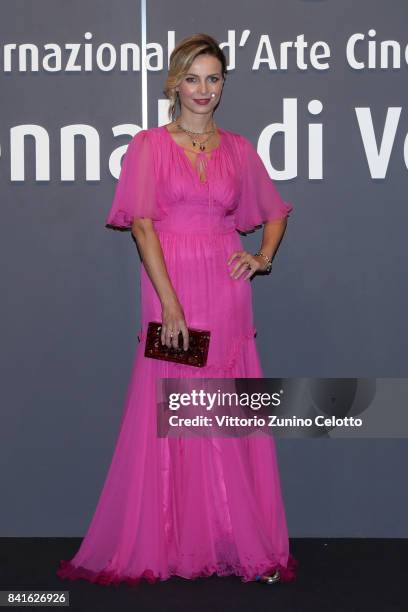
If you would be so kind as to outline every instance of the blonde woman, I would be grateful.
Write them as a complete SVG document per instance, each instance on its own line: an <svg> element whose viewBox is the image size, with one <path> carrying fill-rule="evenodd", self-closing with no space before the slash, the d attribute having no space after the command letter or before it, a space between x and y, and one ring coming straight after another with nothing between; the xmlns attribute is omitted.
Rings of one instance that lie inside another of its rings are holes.
<svg viewBox="0 0 408 612"><path fill-rule="evenodd" d="M289 552L288 536L273 437L268 435L236 437L158 437L156 429L156 381L160 378L262 378L263 374L256 346L250 278L268 270L281 241L292 206L282 200L252 143L240 134L219 127L213 118L226 81L226 59L216 40L207 34L196 34L181 41L172 52L165 92L170 101L170 124L139 131L130 142L125 156L111 209L106 220L107 227L131 229L141 256L141 325L133 370L113 459L90 526L76 555L70 561L62 560L57 573L62 579L83 579L104 584L164 580L174 575L189 579L214 574L239 576L243 582L257 580L270 584L294 579L297 562ZM184 350L189 346L189 327L212 331L206 367L201 368L144 357L147 326L150 321L162 322L160 342L174 348L182 341ZM259 253L245 252L237 231L246 232L264 225Z"/></svg>

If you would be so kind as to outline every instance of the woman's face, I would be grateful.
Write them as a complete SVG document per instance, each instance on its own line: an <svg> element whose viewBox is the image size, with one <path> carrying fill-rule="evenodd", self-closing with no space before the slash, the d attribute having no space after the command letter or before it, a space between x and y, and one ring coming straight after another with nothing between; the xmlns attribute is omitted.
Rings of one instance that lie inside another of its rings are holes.
<svg viewBox="0 0 408 612"><path fill-rule="evenodd" d="M178 87L181 107L198 114L211 114L219 102L223 88L224 80L222 76L222 66L220 61L216 57L206 54L202 54L197 57L191 65L187 73L183 78ZM206 104L198 102L208 100Z"/></svg>

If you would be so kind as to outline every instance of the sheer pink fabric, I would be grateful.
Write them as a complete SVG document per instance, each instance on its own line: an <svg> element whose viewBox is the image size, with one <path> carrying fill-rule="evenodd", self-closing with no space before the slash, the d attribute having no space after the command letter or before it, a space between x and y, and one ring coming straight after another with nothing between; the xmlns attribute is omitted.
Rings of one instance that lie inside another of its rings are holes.
<svg viewBox="0 0 408 612"><path fill-rule="evenodd" d="M159 220L168 214L169 208L173 203L166 192L165 197L161 197L155 165L163 161L163 154L169 146L170 134L163 134L164 127L154 129L159 139L155 144L152 140L152 130L142 130L132 138L123 159L121 172L111 209L106 220L107 225L130 230L134 218L148 218ZM294 207L282 199L253 144L245 137L221 129L223 153L233 156L228 161L234 165L233 173L227 179L235 181L235 185L225 185L234 187L235 205L232 211L227 209L228 214L234 213L234 227L242 232L248 232L268 221L287 217ZM198 156L205 167L208 161L206 153ZM174 169L167 178L175 178L178 169ZM160 151L153 151L154 144L160 147ZM183 194L186 198L190 195L187 189ZM171 161L179 162L170 154ZM219 158L216 151L214 157ZM181 148L173 142L176 148Z"/></svg>
<svg viewBox="0 0 408 612"><path fill-rule="evenodd" d="M141 269L141 321L133 367L114 455L91 523L76 555L70 560L61 560L57 575L72 580L80 578L103 584L136 583L143 579L153 582L175 575L190 579L213 574L239 576L243 582L254 580L261 573L280 568L283 580L293 580L297 563L290 552L274 439L264 434L235 438L219 437L157 438L156 380L160 378L227 377L261 378L263 374L256 345L250 280L231 278L227 261L231 254L243 248L236 228L248 230L265 220L287 216L291 206L283 202L251 144L243 136L221 129L221 145L210 154L198 153L196 167L163 126L139 132L132 140L125 156L113 203L106 220L108 226L130 229L134 217L151 217L162 248L169 276L184 311L188 326L212 330L207 366L199 368L144 358L144 346L148 321L161 321L161 304L143 265ZM200 180L199 165L205 170L205 181Z"/></svg>
<svg viewBox="0 0 408 612"><path fill-rule="evenodd" d="M248 139L243 139L242 143L243 163L242 185L237 210L235 215L236 227L239 231L246 232L268 221L274 221L288 216L294 207L291 204L284 202L277 189L270 177L262 161L253 144Z"/></svg>
<svg viewBox="0 0 408 612"><path fill-rule="evenodd" d="M142 130L131 139L123 159L120 177L116 189L113 203L106 221L107 225L124 228L131 227L134 216L156 219L161 217L162 213L159 209L156 193L156 183L154 176L153 154L147 130Z"/></svg>

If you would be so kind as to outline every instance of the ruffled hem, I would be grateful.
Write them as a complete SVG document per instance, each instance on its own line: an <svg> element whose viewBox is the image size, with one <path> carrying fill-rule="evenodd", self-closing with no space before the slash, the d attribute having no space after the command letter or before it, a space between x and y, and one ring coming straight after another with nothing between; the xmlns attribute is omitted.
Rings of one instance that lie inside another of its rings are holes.
<svg viewBox="0 0 408 612"><path fill-rule="evenodd" d="M131 229L133 221L133 217L123 210L118 210L113 217L108 217L106 220L105 227L117 229Z"/></svg>
<svg viewBox="0 0 408 612"><path fill-rule="evenodd" d="M111 214L106 218L105 227L109 228L118 229L122 229L131 230L133 224L134 218L135 218L133 214L129 214L126 210L118 209L113 215ZM148 218L154 220L162 220L162 214L157 214L151 213L151 215L144 217L138 214L138 218Z"/></svg>
<svg viewBox="0 0 408 612"><path fill-rule="evenodd" d="M276 563L272 568L267 562L254 567L237 567L226 564L214 564L203 568L197 572L192 572L187 575L176 570L170 571L165 575L157 575L150 569L146 569L142 574L137 576L123 575L112 569L104 569L100 571L93 571L81 566L76 566L69 561L65 560L61 560L58 568L56 574L60 579L73 581L81 579L85 580L89 582L109 586L116 586L122 583L126 583L133 586L142 582L146 582L152 584L158 581L163 581L175 576L181 577L189 580L216 575L220 577L235 575L241 578L241 582L259 581L261 575L279 570L281 582L290 582L296 579L299 562L290 553L286 567Z"/></svg>

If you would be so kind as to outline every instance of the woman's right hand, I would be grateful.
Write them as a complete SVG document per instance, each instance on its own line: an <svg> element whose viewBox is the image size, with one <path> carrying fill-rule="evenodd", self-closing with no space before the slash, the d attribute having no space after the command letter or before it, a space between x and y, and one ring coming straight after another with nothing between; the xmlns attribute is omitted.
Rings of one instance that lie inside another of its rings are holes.
<svg viewBox="0 0 408 612"><path fill-rule="evenodd" d="M179 338L179 332L181 332L183 336L183 346L184 350L187 350L189 345L189 336L186 322L184 312L179 302L176 300L168 303L162 306L162 320L161 343L166 345L168 347L178 348Z"/></svg>

